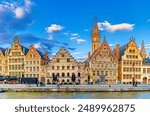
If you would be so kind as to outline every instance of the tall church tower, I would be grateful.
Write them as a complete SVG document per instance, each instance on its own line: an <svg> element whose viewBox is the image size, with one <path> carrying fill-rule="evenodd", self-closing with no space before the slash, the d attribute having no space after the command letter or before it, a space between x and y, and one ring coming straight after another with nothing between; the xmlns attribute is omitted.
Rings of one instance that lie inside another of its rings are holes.
<svg viewBox="0 0 150 116"><path fill-rule="evenodd" d="M92 55L95 51L96 50L97 50L99 46L100 42L100 35L98 27L97 19L95 17L94 26L94 27L92 31Z"/></svg>
<svg viewBox="0 0 150 116"><path fill-rule="evenodd" d="M146 58L147 54L146 53L144 42L143 40L142 43L142 44L140 52L142 57L142 58Z"/></svg>

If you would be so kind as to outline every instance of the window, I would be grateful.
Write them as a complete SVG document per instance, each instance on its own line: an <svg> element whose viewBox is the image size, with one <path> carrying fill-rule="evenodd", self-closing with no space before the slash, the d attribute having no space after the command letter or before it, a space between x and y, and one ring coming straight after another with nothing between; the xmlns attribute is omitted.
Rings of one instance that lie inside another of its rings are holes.
<svg viewBox="0 0 150 116"><path fill-rule="evenodd" d="M79 65L78 67L79 71L81 68Z"/></svg>
<svg viewBox="0 0 150 116"><path fill-rule="evenodd" d="M39 67L37 67L37 71L39 71Z"/></svg>
<svg viewBox="0 0 150 116"><path fill-rule="evenodd" d="M30 65L32 65L32 61L30 61Z"/></svg>
<svg viewBox="0 0 150 116"><path fill-rule="evenodd" d="M33 58L37 57L35 56L37 55L33 54Z"/></svg>
<svg viewBox="0 0 150 116"><path fill-rule="evenodd" d="M62 70L66 69L64 68L66 67L62 66Z"/></svg>
<svg viewBox="0 0 150 116"><path fill-rule="evenodd" d="M32 72L32 67L30 67L30 71Z"/></svg>
<svg viewBox="0 0 150 116"><path fill-rule="evenodd" d="M39 61L37 61L37 64L39 64Z"/></svg>
<svg viewBox="0 0 150 116"><path fill-rule="evenodd" d="M36 69L37 68L33 67L33 71L36 71Z"/></svg>
<svg viewBox="0 0 150 116"><path fill-rule="evenodd" d="M82 74L78 73L78 77L82 76L80 75Z"/></svg>
<svg viewBox="0 0 150 116"><path fill-rule="evenodd" d="M70 66L67 66L67 70L71 69L70 68Z"/></svg>
<svg viewBox="0 0 150 116"><path fill-rule="evenodd" d="M70 62L70 58L67 58L67 62Z"/></svg>
<svg viewBox="0 0 150 116"><path fill-rule="evenodd" d="M65 77L65 73L62 73L62 77Z"/></svg>
<svg viewBox="0 0 150 116"><path fill-rule="evenodd" d="M150 68L147 68L147 74L150 74Z"/></svg>
<svg viewBox="0 0 150 116"><path fill-rule="evenodd" d="M146 68L143 68L143 73L146 74Z"/></svg>
<svg viewBox="0 0 150 116"><path fill-rule="evenodd" d="M93 71L93 76L95 76L95 71Z"/></svg>
<svg viewBox="0 0 150 116"><path fill-rule="evenodd" d="M32 58L32 54L30 54L30 58Z"/></svg>
<svg viewBox="0 0 150 116"><path fill-rule="evenodd" d="M60 76L58 72L57 75L58 78Z"/></svg>
<svg viewBox="0 0 150 116"><path fill-rule="evenodd" d="M59 66L57 66L57 70L59 70Z"/></svg>
<svg viewBox="0 0 150 116"><path fill-rule="evenodd" d="M36 63L36 61L33 61L34 66Z"/></svg>
<svg viewBox="0 0 150 116"><path fill-rule="evenodd" d="M76 69L75 68L75 66L72 66L72 70Z"/></svg>
<svg viewBox="0 0 150 116"><path fill-rule="evenodd" d="M71 76L69 75L71 74L67 73L67 77Z"/></svg>
<svg viewBox="0 0 150 116"><path fill-rule="evenodd" d="M100 72L98 70L97 72L97 76L100 76Z"/></svg>
<svg viewBox="0 0 150 116"><path fill-rule="evenodd" d="M59 63L60 59L59 61L59 57L57 60L57 63Z"/></svg>
<svg viewBox="0 0 150 116"><path fill-rule="evenodd" d="M32 74L30 74L30 77L32 77Z"/></svg>
<svg viewBox="0 0 150 116"><path fill-rule="evenodd" d="M53 65L52 68L53 71L55 69Z"/></svg>
<svg viewBox="0 0 150 116"><path fill-rule="evenodd" d="M64 54L62 54L62 57L64 57Z"/></svg>

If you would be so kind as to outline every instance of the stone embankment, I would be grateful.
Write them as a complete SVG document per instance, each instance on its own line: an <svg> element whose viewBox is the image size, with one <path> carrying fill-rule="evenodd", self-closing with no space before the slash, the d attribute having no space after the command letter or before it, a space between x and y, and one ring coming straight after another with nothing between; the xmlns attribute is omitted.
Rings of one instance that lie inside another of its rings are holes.
<svg viewBox="0 0 150 116"><path fill-rule="evenodd" d="M136 92L137 90L137 92L141 91L139 92L146 91L150 91L150 85L139 85L136 87L131 86L133 85L120 85L122 84L118 85L58 85L60 86L56 85L49 85L41 86L33 85L17 84L0 84L0 92L4 92L2 91L9 92L134 92L132 91Z"/></svg>

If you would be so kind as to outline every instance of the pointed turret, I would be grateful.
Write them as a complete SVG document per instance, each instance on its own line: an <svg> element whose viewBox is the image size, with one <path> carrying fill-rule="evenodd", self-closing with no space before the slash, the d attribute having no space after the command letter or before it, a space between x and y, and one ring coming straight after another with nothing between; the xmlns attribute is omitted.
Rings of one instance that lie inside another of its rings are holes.
<svg viewBox="0 0 150 116"><path fill-rule="evenodd" d="M100 41L100 35L98 25L97 20L95 17L94 26L94 27L92 31L92 53L94 53L94 51L98 49Z"/></svg>
<svg viewBox="0 0 150 116"><path fill-rule="evenodd" d="M146 53L144 42L142 39L142 44L140 52L143 59L146 58L147 54Z"/></svg>
<svg viewBox="0 0 150 116"><path fill-rule="evenodd" d="M89 50L88 55L88 60L90 60L91 55Z"/></svg>

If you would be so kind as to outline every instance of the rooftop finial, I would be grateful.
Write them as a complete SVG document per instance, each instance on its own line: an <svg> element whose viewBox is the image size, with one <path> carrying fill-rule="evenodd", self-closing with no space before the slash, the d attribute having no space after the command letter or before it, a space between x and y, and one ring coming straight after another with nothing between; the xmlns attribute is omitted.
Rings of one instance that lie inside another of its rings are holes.
<svg viewBox="0 0 150 116"><path fill-rule="evenodd" d="M14 43L16 44L20 43L18 41L18 37L16 35L14 38Z"/></svg>

